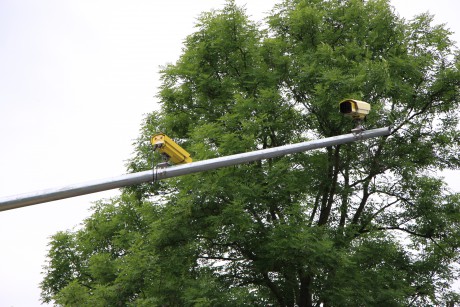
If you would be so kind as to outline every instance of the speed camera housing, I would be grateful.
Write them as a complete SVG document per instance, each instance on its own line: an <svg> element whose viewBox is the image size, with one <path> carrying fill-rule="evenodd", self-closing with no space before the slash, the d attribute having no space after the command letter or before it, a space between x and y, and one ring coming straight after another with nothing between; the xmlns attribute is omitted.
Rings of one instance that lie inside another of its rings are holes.
<svg viewBox="0 0 460 307"><path fill-rule="evenodd" d="M361 120L363 119L369 114L371 107L369 103L363 101L351 99L347 99L340 102L340 112L346 116L349 116L353 118L353 119L357 119Z"/></svg>

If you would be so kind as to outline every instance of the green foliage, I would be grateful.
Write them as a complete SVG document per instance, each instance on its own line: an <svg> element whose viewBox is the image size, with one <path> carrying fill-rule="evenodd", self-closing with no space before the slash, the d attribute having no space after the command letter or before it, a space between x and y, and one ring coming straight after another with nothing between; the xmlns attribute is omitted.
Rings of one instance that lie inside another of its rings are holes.
<svg viewBox="0 0 460 307"><path fill-rule="evenodd" d="M131 172L149 169L156 160L147 141L154 132L163 131L183 145L198 160L346 133L353 127L353 122L339 115L337 103L346 97L369 101L373 107L366 124L369 128L392 125L391 136L326 148L322 150L251 163L124 189L121 197L95 204L93 215L84 222L80 230L55 234L52 239L42 287L43 301L68 306L268 306L406 306L414 305L433 306L453 304L460 300L449 284L459 276L455 264L459 260L460 236L460 195L449 192L443 181L434 176L439 169L459 169L458 103L460 79L458 53L444 27L433 25L431 15L421 15L407 22L397 16L386 0L359 1L286 0L275 7L268 17L265 28L249 20L243 9L229 1L222 10L202 14L195 30L186 40L183 53L176 63L162 68L163 85L158 96L163 109L147 116L135 145L136 153L127 166Z"/></svg>

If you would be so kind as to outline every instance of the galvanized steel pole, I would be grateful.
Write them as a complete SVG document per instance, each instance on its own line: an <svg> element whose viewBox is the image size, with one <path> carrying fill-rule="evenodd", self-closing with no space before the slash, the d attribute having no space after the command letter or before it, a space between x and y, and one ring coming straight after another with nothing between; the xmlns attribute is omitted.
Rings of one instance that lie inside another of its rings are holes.
<svg viewBox="0 0 460 307"><path fill-rule="evenodd" d="M0 211L8 210L51 201L73 197L117 188L174 177L240 164L259 160L272 158L294 153L347 143L390 134L390 128L380 128L362 132L358 135L352 134L348 134L294 144L249 152L179 165L162 168L155 167L155 169L136 173L122 175L117 177L108 178L39 191L0 198Z"/></svg>

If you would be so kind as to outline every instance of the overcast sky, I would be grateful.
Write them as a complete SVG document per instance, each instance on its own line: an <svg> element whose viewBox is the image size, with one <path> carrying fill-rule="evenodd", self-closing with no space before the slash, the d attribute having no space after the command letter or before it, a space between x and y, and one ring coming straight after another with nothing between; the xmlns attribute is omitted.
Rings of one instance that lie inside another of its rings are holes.
<svg viewBox="0 0 460 307"><path fill-rule="evenodd" d="M124 174L125 163L133 151L131 144L137 136L143 115L157 107L155 96L159 82L159 66L176 61L181 51L183 39L192 32L194 23L200 12L221 7L224 2L207 0L129 1L0 0L0 197ZM50 236L61 230L74 229L90 212L91 201L116 195L118 191L109 191L0 213L0 306L39 306L39 283ZM459 5L456 0L419 1L413 0L393 0L396 10L403 16L409 18L415 14L428 11L436 15L436 23L447 23L450 29L460 33L458 17ZM277 1L257 0L236 1L246 5L249 14L260 21ZM448 173L449 182L455 191L460 191L457 173ZM460 41L460 35L454 34L455 41Z"/></svg>

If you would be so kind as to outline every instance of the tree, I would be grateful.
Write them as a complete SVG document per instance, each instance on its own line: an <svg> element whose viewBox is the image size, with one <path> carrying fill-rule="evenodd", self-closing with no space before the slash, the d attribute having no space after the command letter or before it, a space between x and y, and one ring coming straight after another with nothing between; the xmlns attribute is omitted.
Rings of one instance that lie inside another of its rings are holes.
<svg viewBox="0 0 460 307"><path fill-rule="evenodd" d="M407 21L397 15L387 1L335 0L286 0L272 10L265 26L251 22L242 9L229 0L222 10L202 14L197 24L197 30L186 39L183 54L175 64L167 65L162 71L163 85L159 94L162 109L146 118L128 169L133 172L150 168L153 158L145 140L158 129L178 140L198 160L350 132L353 123L338 114L338 102L347 97L371 102L373 110L366 123L367 127L392 126L391 136L247 164L124 189L121 197L96 204L93 214L78 231L56 234L52 239L42 287L42 300L63 305L218 306L397 306L454 304L460 298L449 286L457 278L460 242L460 195L450 192L437 173L440 169L459 169L458 101L460 80L458 53L445 27L432 24L432 16L424 14Z"/></svg>

